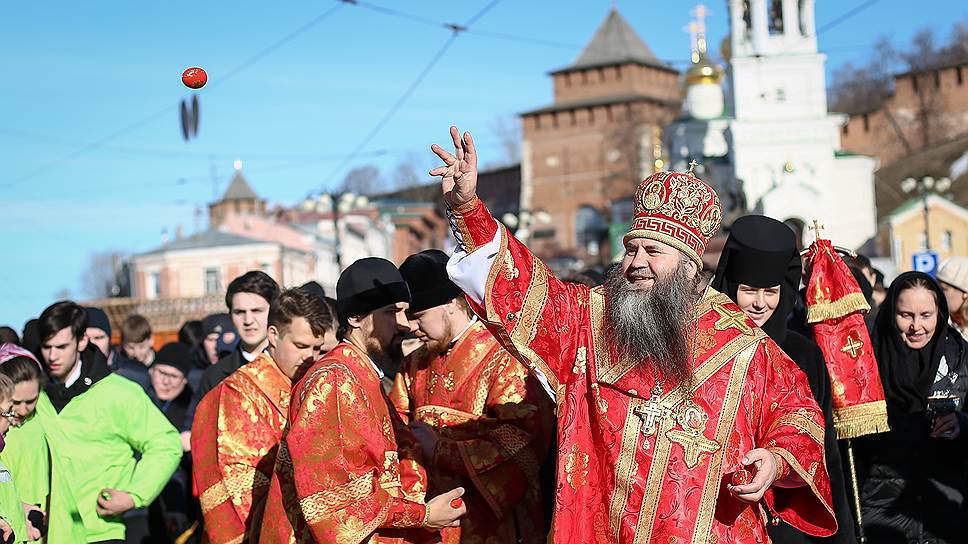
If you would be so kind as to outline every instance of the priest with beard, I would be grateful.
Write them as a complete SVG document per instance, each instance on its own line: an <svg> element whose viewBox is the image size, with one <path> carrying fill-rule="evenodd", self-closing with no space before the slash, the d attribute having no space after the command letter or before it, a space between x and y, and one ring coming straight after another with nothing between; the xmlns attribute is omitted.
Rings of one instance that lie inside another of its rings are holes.
<svg viewBox="0 0 968 544"><path fill-rule="evenodd" d="M426 502L427 479L418 442L396 412L383 389L381 379L399 367L402 357L401 342L410 329L405 313L411 301L409 290L395 265L384 259L371 257L358 260L344 270L337 281L337 307L342 341L308 368L303 376L293 387L289 407L288 423L278 450L258 542L267 544L311 541L343 544L440 542L442 527L456 527L467 508L459 501L464 489L453 489Z"/></svg>
<svg viewBox="0 0 968 544"><path fill-rule="evenodd" d="M722 252L711 286L729 297L793 360L806 377L814 397L824 414L826 466L830 477L833 505L839 527L836 534L827 538L812 537L785 523L769 527L769 533L774 542L789 544L815 542L853 543L857 541L854 532L854 522L847 496L842 462L833 421L830 377L820 348L814 341L786 327L796 301L803 267L794 232L782 222L760 215L739 217L733 224Z"/></svg>
<svg viewBox="0 0 968 544"><path fill-rule="evenodd" d="M477 195L477 156L471 136L451 126L454 154L436 145L431 148L445 164L430 173L440 177L458 247L448 266L450 276L465 292L479 314L505 348L545 379L557 401L559 453L557 491L552 536L555 542L766 542L766 517L779 518L807 533L826 537L837 531L824 456L824 419L805 378L792 361L726 295L700 285L701 256L707 242L719 229L722 211L716 192L690 173L656 172L641 183L634 196L635 217L626 236L622 264L609 273L605 286L596 288L561 282L521 243L496 221Z"/></svg>

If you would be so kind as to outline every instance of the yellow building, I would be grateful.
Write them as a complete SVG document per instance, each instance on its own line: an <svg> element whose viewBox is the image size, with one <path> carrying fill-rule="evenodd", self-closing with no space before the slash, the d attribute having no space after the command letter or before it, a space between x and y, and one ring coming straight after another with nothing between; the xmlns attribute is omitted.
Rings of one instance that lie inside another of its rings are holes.
<svg viewBox="0 0 968 544"><path fill-rule="evenodd" d="M913 268L912 255L929 249L938 253L941 260L947 257L958 255L963 256L968 255L968 210L943 197L932 194L927 197L928 207L928 241L925 240L925 214L922 200L918 198L910 199L885 217L881 234L888 236L890 255L899 273Z"/></svg>

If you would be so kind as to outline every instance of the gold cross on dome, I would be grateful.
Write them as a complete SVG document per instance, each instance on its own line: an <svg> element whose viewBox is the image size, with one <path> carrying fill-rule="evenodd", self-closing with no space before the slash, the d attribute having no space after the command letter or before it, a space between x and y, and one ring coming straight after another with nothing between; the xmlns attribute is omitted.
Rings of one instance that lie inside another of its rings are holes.
<svg viewBox="0 0 968 544"><path fill-rule="evenodd" d="M714 325L715 329L721 331L731 328L736 328L745 335L754 335L753 329L746 323L746 314L741 310L731 311L725 308L722 304L713 302L712 307L720 316Z"/></svg>
<svg viewBox="0 0 968 544"><path fill-rule="evenodd" d="M694 159L688 164L689 168L687 172L688 175L694 176L694 170L697 165L698 167L698 162Z"/></svg>
<svg viewBox="0 0 968 544"><path fill-rule="evenodd" d="M864 343L848 333L846 342L844 346L839 350L844 353L849 353L851 358L856 359L858 356L857 352L861 350L864 346Z"/></svg>

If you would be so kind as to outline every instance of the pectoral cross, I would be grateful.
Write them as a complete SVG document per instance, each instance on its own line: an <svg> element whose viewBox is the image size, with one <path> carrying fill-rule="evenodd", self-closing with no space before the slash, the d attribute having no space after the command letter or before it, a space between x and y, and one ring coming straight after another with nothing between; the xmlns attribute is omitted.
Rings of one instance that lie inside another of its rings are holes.
<svg viewBox="0 0 968 544"><path fill-rule="evenodd" d="M678 418L681 429L674 429L667 432L666 436L673 442L682 446L684 450L684 460L687 467L691 469L696 467L702 458L702 454L712 454L719 450L721 446L717 441L708 438L704 435L708 417L700 411L698 407L690 403L683 409Z"/></svg>
<svg viewBox="0 0 968 544"><path fill-rule="evenodd" d="M670 411L661 404L661 386L657 385L653 388L651 397L641 405L634 408L633 412L641 421L641 432L643 436L647 438L657 433L660 421L670 415ZM648 442L647 440L644 447L648 448Z"/></svg>

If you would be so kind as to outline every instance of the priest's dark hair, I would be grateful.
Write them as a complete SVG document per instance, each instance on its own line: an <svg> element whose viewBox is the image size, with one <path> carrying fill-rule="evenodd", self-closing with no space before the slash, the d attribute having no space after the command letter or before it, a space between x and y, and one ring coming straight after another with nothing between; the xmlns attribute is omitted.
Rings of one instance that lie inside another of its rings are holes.
<svg viewBox="0 0 968 544"><path fill-rule="evenodd" d="M283 334L292 323L293 319L300 317L306 319L313 333L318 336L322 336L333 327L334 317L324 299L309 291L301 288L286 289L274 300L270 306L268 318L268 324L277 328Z"/></svg>
<svg viewBox="0 0 968 544"><path fill-rule="evenodd" d="M86 333L88 322L87 314L83 307L72 301L64 300L55 303L45 309L39 318L38 324L39 336L41 343L52 337L64 328L70 327L74 339L79 341Z"/></svg>
<svg viewBox="0 0 968 544"><path fill-rule="evenodd" d="M280 289L277 283L268 275L261 271L250 271L234 279L228 286L225 297L225 302L228 309L232 311L232 299L236 293L249 293L257 295L263 298L271 304L279 295Z"/></svg>

